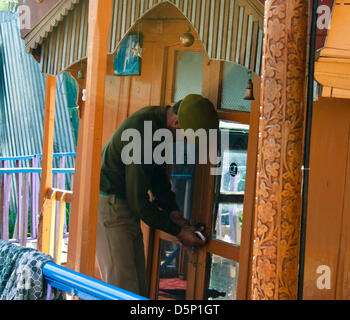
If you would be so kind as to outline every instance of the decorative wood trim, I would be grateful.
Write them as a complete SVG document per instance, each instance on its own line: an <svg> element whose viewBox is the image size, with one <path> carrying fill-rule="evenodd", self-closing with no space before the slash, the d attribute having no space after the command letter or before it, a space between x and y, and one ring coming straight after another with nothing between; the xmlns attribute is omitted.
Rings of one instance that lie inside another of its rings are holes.
<svg viewBox="0 0 350 320"><path fill-rule="evenodd" d="M302 167L306 72L306 52L308 17L308 3L303 0L294 0L282 1L270 0L265 3L265 30L261 104L260 131L258 161L258 168L255 212L253 256L252 261L252 299L273 299L277 300L290 299L296 299L297 295L300 232Z"/></svg>
<svg viewBox="0 0 350 320"><path fill-rule="evenodd" d="M264 18L264 10L265 6L264 5L261 1L249 0L245 0L248 6L250 6L252 10L258 14L263 20Z"/></svg>
<svg viewBox="0 0 350 320"><path fill-rule="evenodd" d="M69 13L80 0L60 0L42 19L25 37L25 44L28 52L37 48L43 41L53 29L56 25L57 26L62 19L69 14Z"/></svg>
<svg viewBox="0 0 350 320"><path fill-rule="evenodd" d="M237 53L241 64L244 65L246 47L248 11L252 14L254 20L261 24L263 23L263 6L259 0L220 0L217 5L213 1L201 2L197 0L187 0L187 11L181 2L173 0L150 2L143 0L130 0L126 1L114 0L111 13L113 22L109 31L108 39L109 53L114 55L127 33L133 30L138 19L146 17L154 9L158 7L162 9L170 5L176 7L189 22L200 37L202 45L211 59L231 61L235 61L236 41L241 38L240 52ZM86 56L87 33L78 26L85 25L80 18L83 5L78 4L80 0L61 0L63 10L52 13L52 21L43 19L39 24L26 38L26 48L31 53L39 44L43 46L41 59L43 72L49 72L54 67L54 74L58 74ZM65 34L58 39L59 50L51 50L51 38L58 38L53 34L58 32L55 27L60 23L56 20L63 21L59 24ZM239 36L237 37L238 12L239 6L244 7L245 11L243 18L244 24ZM55 64L56 59L61 60L61 55L69 54L73 59L60 65L52 67L47 64ZM72 20L76 30L72 34L68 31ZM250 40L252 48L257 39L252 37ZM62 47L68 49L63 53ZM80 52L76 50L82 45ZM63 6L64 2L69 9ZM49 51L45 48L50 45ZM251 55L248 60L253 60ZM67 13L73 8L73 12ZM71 19L72 15L76 18ZM139 11L133 9L139 8Z"/></svg>

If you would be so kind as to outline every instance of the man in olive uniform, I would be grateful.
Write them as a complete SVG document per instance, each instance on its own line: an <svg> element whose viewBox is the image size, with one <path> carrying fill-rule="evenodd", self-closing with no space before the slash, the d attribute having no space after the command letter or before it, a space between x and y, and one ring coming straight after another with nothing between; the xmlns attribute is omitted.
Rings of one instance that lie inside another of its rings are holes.
<svg viewBox="0 0 350 320"><path fill-rule="evenodd" d="M147 296L143 237L140 226L140 219L154 229L159 229L176 237L185 247L200 247L205 245L206 241L198 238L195 234L196 229L186 220L182 217L169 181L166 170L166 165L146 164L124 164L122 157L122 150L129 143L122 140L122 134L128 129L136 129L141 134L142 140L141 154L145 152L143 143L145 122L151 122L153 133L159 129L168 129L174 134L179 129L191 129L195 131L201 128L208 129L218 129L218 117L214 107L210 101L198 95L190 95L172 107L146 107L138 111L126 120L116 131L103 149L102 156L99 209L96 254L103 281L139 295ZM152 195L153 202L150 201L149 191Z"/></svg>

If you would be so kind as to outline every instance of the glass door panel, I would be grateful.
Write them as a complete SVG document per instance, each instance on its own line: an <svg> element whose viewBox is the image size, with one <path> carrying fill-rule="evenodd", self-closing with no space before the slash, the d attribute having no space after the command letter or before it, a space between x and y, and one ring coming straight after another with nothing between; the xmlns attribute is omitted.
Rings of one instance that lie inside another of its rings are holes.
<svg viewBox="0 0 350 320"><path fill-rule="evenodd" d="M239 246L241 241L242 224L243 216L243 204L219 204L218 208L217 215L216 223L213 230L213 238L217 240L223 241L235 245Z"/></svg>
<svg viewBox="0 0 350 320"><path fill-rule="evenodd" d="M237 296L237 292L239 268L239 256L242 234L244 203L244 196L246 183L247 163L247 156L249 133L249 126L232 122L224 121L220 121L220 132L228 134L229 140L227 146L219 147L218 151L218 155L221 159L221 174L216 177L214 191L213 218L211 242L208 249L209 250L207 259L208 277L206 280L206 298L210 300L236 300Z"/></svg>
<svg viewBox="0 0 350 320"><path fill-rule="evenodd" d="M161 233L159 240L158 267L157 292L156 297L157 299L176 300L185 300L187 287L187 268L189 259L189 255L187 250L178 244L175 237ZM187 165L189 164L179 165L174 164L171 169L171 177L172 189L176 196L176 200L180 210L187 220L191 220L192 216L193 187L194 185L193 181L195 170L195 165Z"/></svg>
<svg viewBox="0 0 350 320"><path fill-rule="evenodd" d="M209 264L210 268L209 285L207 292L207 300L236 300L236 296L238 279L238 273L239 263L231 260L226 259L220 256L213 254L208 255Z"/></svg>
<svg viewBox="0 0 350 320"><path fill-rule="evenodd" d="M157 292L157 299L162 300L186 300L187 282L187 267L189 259L187 251L183 249L180 245L173 242L161 239L160 241L159 278Z"/></svg>

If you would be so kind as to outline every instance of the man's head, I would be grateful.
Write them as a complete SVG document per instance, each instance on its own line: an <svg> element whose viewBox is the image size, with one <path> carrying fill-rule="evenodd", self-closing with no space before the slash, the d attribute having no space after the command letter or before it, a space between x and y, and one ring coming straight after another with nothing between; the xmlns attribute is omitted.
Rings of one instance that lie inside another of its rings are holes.
<svg viewBox="0 0 350 320"><path fill-rule="evenodd" d="M178 117L178 113L179 107L182 101L183 100L181 100L173 106L168 109L167 118L167 128L172 131L174 138L176 135L176 130L181 129L179 124Z"/></svg>
<svg viewBox="0 0 350 320"><path fill-rule="evenodd" d="M185 131L191 129L195 132L200 129L205 129L207 132L211 129L218 129L219 123L218 116L214 106L209 100L200 95L192 94L187 96L182 100L181 100L168 110L167 125L170 130L175 133L177 129L182 129Z"/></svg>

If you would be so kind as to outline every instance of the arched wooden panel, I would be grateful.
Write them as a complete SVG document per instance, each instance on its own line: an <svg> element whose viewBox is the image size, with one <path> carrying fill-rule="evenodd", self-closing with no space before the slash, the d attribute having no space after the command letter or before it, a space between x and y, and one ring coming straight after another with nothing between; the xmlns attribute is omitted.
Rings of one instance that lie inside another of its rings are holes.
<svg viewBox="0 0 350 320"><path fill-rule="evenodd" d="M259 74L261 70L261 64L263 33L263 6L258 0L172 0L168 1L156 0L113 0L112 23L109 35L109 54L115 54L122 40L140 19L159 6L175 6L194 27L210 59L236 62ZM87 56L87 39L88 35L86 19L88 10L88 0L84 0L76 4L73 10L68 13L57 26L53 28L42 43L41 58L42 73L58 74L67 69Z"/></svg>

